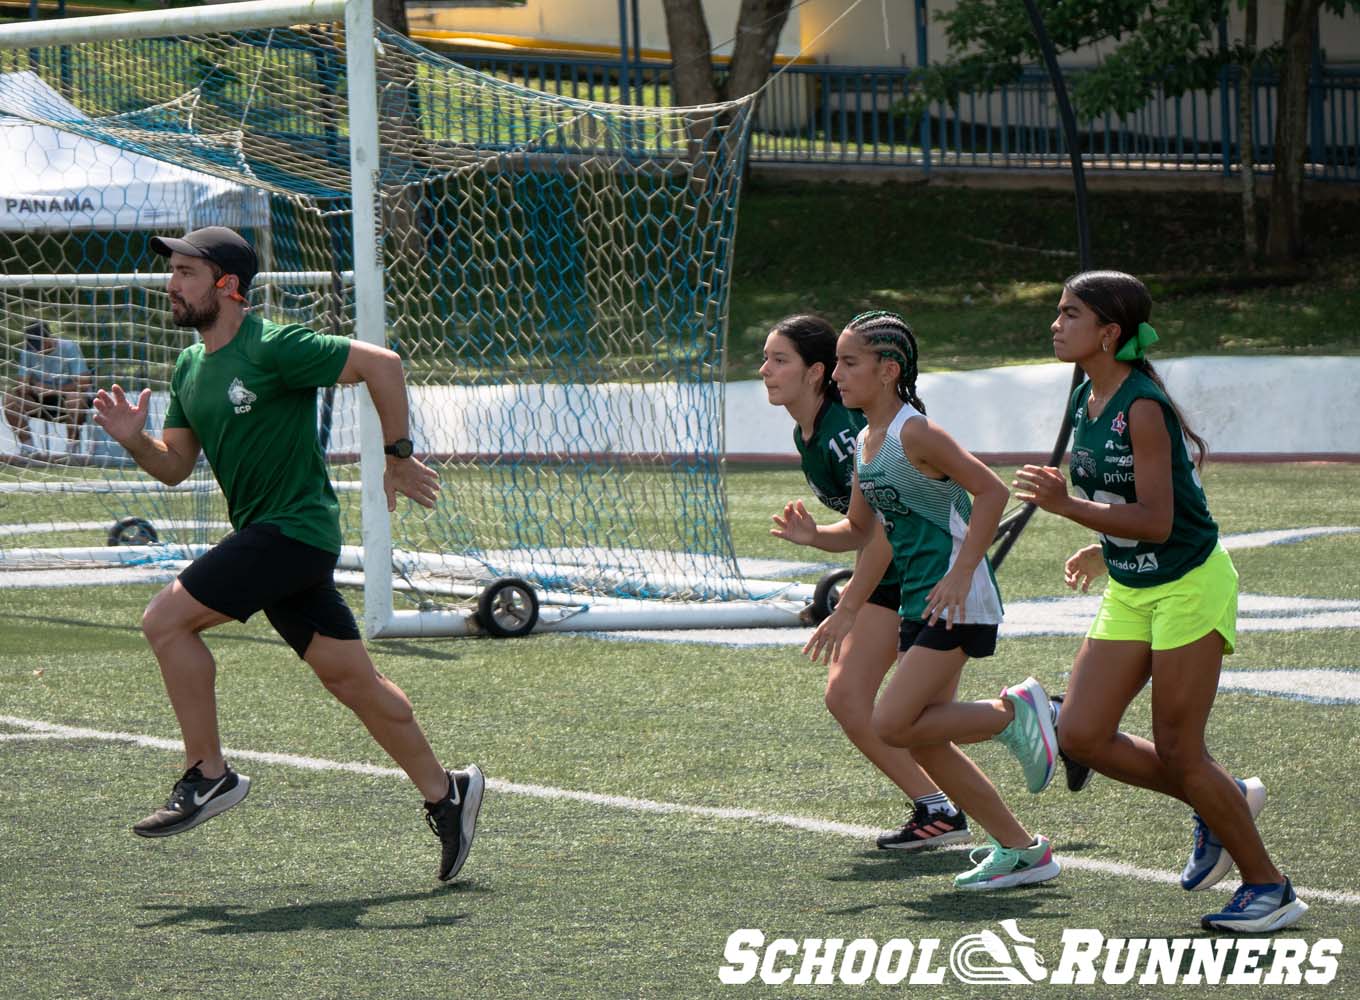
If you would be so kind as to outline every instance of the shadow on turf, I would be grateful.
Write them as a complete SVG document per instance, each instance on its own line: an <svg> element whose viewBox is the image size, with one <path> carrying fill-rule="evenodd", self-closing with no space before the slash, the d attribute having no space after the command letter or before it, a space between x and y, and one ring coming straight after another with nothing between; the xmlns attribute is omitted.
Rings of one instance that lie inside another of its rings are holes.
<svg viewBox="0 0 1360 1000"><path fill-rule="evenodd" d="M428 643L404 642L399 639L385 639L370 646L374 653L385 653L389 656L418 656L425 660L462 660L458 654ZM112 624L75 618L53 618L49 615L28 615L0 614L0 622L7 620L45 626L56 624L67 624L78 629L98 629L141 635L141 624ZM235 642L255 642L269 646L279 645L280 639L271 635L243 635L230 630L212 632L212 638Z"/></svg>
<svg viewBox="0 0 1360 1000"><path fill-rule="evenodd" d="M347 900L334 900L257 910L235 905L184 906L173 904L146 905L142 909L148 913L161 912L161 916L151 922L136 925L139 929L200 924L199 933L213 935L281 933L317 930L414 930L458 925L469 917L467 913L427 913L420 920L412 922L391 922L361 921L371 910L392 904L423 902L487 890L460 883L427 891Z"/></svg>
<svg viewBox="0 0 1360 1000"><path fill-rule="evenodd" d="M829 878L832 882L891 882L907 880L917 877L946 875L952 876L970 867L968 863L969 852L982 844L959 848L916 851L861 851L849 871ZM1064 842L1057 853L1060 863L1063 853L1073 853L1104 846L1096 842Z"/></svg>
<svg viewBox="0 0 1360 1000"><path fill-rule="evenodd" d="M1071 915L1067 909L1053 910L1054 903L1065 903L1073 897L1060 891L1060 886L1052 882L997 891L963 891L952 888L951 881L938 876L928 884L933 889L941 885L950 886L940 891L926 892L922 883L903 880L904 899L896 902L868 904L826 911L837 916L857 916L873 910L887 909L907 911L901 919L932 924L947 920L958 923L993 922L1011 918L1020 919L1041 916L1045 919L1065 918Z"/></svg>
<svg viewBox="0 0 1360 1000"><path fill-rule="evenodd" d="M44 627L59 625L135 634L141 637L142 629L137 621L127 625L119 625L89 620L41 615L5 613L0 615L0 621L20 622ZM214 632L212 638L230 638L238 641L271 644L276 644L282 640L258 636L242 635L238 634L233 636L230 632Z"/></svg>
<svg viewBox="0 0 1360 1000"><path fill-rule="evenodd" d="M126 633L143 634L140 624L119 625L71 618L9 613L0 614L0 620L44 626L61 625ZM428 643L420 644L397 640L383 640L373 644L371 648L376 653L398 656L417 656L425 659L455 661L461 658L457 653L441 649L436 644ZM274 646L283 641L273 636L259 636L243 634L227 629L212 632L211 637L215 640L262 644Z"/></svg>

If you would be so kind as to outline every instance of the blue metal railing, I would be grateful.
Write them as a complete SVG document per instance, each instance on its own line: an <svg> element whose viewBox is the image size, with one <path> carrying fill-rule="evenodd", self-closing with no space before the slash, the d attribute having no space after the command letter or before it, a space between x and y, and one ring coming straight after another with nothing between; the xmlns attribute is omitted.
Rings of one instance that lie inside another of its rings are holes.
<svg viewBox="0 0 1360 1000"><path fill-rule="evenodd" d="M910 121L902 107L914 84L916 70L910 67L854 67L796 64L783 67L767 85L756 118L749 157L759 163L901 166L922 169L1068 169L1068 154L1047 75L1036 69L990 94L963 94L955 104L934 103L920 120ZM1085 165L1094 170L1235 173L1239 140L1237 120L1238 74L1225 70L1216 89L1154 100L1128 116L1104 115L1078 124ZM664 106L672 103L669 64L634 60L624 75L619 59L454 52L447 55L480 71L529 88L589 101ZM1307 176L1330 181L1360 183L1360 66L1314 66L1309 92ZM61 79L80 92L101 93L102 114L145 105L139 81L107 76L98 66L61 64ZM1278 82L1272 72L1260 72L1252 80L1255 162L1266 172L1272 165ZM270 127L287 136L319 135L325 125L298 111L307 104L280 101ZM431 95L423 103L435 134L461 134L468 125L465 109ZM312 65L323 57L312 51L292 51L285 45L273 58L298 61L301 81L336 77L336 69ZM144 41L129 48L157 47L156 60L184 59L183 78L194 79L193 53L183 46ZM25 53L4 53L0 70L28 68ZM1083 69L1068 69L1069 78L1079 77Z"/></svg>
<svg viewBox="0 0 1360 1000"><path fill-rule="evenodd" d="M753 162L904 166L922 169L1068 169L1068 153L1046 74L1037 69L1025 71L1019 80L990 94L964 94L955 105L933 103L922 120L911 122L902 108L916 72L910 67L851 67L795 64L786 67L772 80L761 101L750 153ZM1103 115L1080 123L1083 158L1089 168L1128 171L1236 171L1238 76L1224 72L1219 89L1153 99L1132 115ZM454 52L453 57L486 73L530 87L579 98L663 106L671 103L670 66L648 61L630 65L628 94L621 92L619 60ZM1360 67L1323 66L1310 83L1309 177L1360 183ZM1255 159L1259 169L1271 169L1278 83L1272 72L1260 72L1252 79Z"/></svg>

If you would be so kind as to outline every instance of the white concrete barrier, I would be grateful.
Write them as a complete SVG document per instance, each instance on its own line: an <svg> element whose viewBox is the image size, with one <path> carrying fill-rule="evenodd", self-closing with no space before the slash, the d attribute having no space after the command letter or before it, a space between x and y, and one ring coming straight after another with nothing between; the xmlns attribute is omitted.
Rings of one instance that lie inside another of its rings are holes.
<svg viewBox="0 0 1360 1000"><path fill-rule="evenodd" d="M516 454L525 456L708 454L716 447L718 387L703 383L672 384L611 383L596 385L556 384L415 387L412 391L412 434L418 450L446 454ZM1156 363L1157 369L1194 429L1208 440L1212 454L1221 458L1360 460L1360 357L1194 357ZM1003 463L1049 456L1056 439L1072 378L1072 365L1051 363L921 375L917 388L930 416L969 449L990 461ZM727 457L732 462L796 462L792 420L782 407L771 406L759 380L728 383L724 403ZM357 451L357 389L336 393L331 451ZM17 440L0 421L0 454L17 451ZM153 394L153 426L159 426L165 394ZM101 435L96 440L97 454L119 449Z"/></svg>
<svg viewBox="0 0 1360 1000"><path fill-rule="evenodd" d="M1153 363L1193 428L1208 441L1212 455L1220 457L1278 459L1339 459L1360 461L1360 357L1193 357ZM1071 365L1051 363L1011 366L964 372L924 373L918 381L918 392L931 417L971 451L994 461L1006 462L1049 455L1055 442L1072 377ZM796 459L791 420L782 407L770 406L760 381L729 383L726 409L728 458L734 462Z"/></svg>

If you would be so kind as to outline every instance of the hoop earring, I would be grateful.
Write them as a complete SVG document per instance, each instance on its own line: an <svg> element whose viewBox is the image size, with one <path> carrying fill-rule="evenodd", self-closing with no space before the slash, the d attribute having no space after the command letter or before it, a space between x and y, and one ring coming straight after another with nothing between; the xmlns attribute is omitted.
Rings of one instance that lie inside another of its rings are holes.
<svg viewBox="0 0 1360 1000"><path fill-rule="evenodd" d="M1102 341L1101 349L1103 353L1107 353L1109 348L1108 342Z"/></svg>

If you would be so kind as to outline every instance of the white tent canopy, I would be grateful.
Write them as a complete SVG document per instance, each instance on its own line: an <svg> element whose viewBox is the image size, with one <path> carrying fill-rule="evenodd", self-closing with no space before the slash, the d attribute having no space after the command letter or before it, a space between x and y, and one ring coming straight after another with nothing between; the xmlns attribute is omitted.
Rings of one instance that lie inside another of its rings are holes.
<svg viewBox="0 0 1360 1000"><path fill-rule="evenodd" d="M266 227L270 218L266 193L49 126L11 117L0 117L0 230L40 232L191 229L213 224L240 229ZM81 121L89 118L32 72L0 74L0 110L52 121Z"/></svg>

